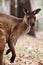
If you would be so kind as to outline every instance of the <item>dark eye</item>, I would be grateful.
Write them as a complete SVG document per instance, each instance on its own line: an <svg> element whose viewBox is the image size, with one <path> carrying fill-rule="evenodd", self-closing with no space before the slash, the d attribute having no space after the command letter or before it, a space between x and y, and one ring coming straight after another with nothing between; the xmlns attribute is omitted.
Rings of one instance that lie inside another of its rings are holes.
<svg viewBox="0 0 43 65"><path fill-rule="evenodd" d="M37 17L34 17L34 21L36 18Z"/></svg>

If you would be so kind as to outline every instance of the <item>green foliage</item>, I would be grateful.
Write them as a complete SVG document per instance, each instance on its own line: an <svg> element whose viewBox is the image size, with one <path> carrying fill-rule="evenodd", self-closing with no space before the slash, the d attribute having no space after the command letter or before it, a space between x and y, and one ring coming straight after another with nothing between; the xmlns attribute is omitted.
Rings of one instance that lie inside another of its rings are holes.
<svg viewBox="0 0 43 65"><path fill-rule="evenodd" d="M3 0L0 0L0 4L2 1Z"/></svg>
<svg viewBox="0 0 43 65"><path fill-rule="evenodd" d="M8 1L10 0L6 0L4 1Z"/></svg>
<svg viewBox="0 0 43 65"><path fill-rule="evenodd" d="M0 0L0 4L2 1L3 0ZM10 0L6 0L4 1L8 1Z"/></svg>

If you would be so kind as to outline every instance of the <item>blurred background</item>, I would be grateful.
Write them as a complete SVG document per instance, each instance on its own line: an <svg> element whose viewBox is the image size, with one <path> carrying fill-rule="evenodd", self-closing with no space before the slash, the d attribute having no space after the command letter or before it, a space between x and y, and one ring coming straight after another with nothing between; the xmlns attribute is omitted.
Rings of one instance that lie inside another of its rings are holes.
<svg viewBox="0 0 43 65"><path fill-rule="evenodd" d="M9 14L19 17L23 17L24 16L23 9L24 8L28 9L29 11L29 12L38 8L42 8L41 9L40 13L36 15L36 22L37 20L35 27L36 31L43 31L43 0L0 0L0 12L7 13L5 14Z"/></svg>
<svg viewBox="0 0 43 65"><path fill-rule="evenodd" d="M6 50L8 50L9 47L8 47L8 45L6 44L5 53L4 53L4 62L6 63L6 65L43 65L43 64L37 64L37 61L39 62L40 60L43 61L43 0L0 0L0 13L10 14L14 16L19 17L20 18L24 16L24 13L23 13L23 8L28 9L29 12L33 11L33 10L36 10L37 8L41 8L41 11L36 15L36 20L35 20L36 21L35 27L31 28L33 31L30 32L31 35L35 34L35 31L36 31L36 33L37 34L36 37L32 37L32 36L22 36L19 38L16 44L16 46L14 46L16 51L16 55L17 55L16 60L14 61L14 64L10 63L11 53L8 55L7 56L5 55L6 54ZM29 55L31 56L29 57ZM26 56L28 57L26 58ZM35 28L35 30L34 29ZM39 32L39 31L41 31ZM29 63L31 63L29 64ZM30 58L31 58L31 59ZM9 64L10 63L10 64ZM32 64L31 64L32 63Z"/></svg>

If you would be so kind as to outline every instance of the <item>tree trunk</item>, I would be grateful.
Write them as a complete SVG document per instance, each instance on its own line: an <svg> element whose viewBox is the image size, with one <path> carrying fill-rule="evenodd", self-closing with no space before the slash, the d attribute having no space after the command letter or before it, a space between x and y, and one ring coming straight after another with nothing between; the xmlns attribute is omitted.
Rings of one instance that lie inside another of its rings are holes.
<svg viewBox="0 0 43 65"><path fill-rule="evenodd" d="M10 3L10 14L14 16L18 16L18 10L17 6L18 8L17 0L11 0Z"/></svg>
<svg viewBox="0 0 43 65"><path fill-rule="evenodd" d="M11 7L10 11L11 9L11 15L14 15L20 18L24 16L23 8L28 9L29 12L31 12L31 5L30 0L11 0L11 4L10 9ZM34 27L31 27L31 29L29 33L27 34L34 36L35 36L35 31Z"/></svg>

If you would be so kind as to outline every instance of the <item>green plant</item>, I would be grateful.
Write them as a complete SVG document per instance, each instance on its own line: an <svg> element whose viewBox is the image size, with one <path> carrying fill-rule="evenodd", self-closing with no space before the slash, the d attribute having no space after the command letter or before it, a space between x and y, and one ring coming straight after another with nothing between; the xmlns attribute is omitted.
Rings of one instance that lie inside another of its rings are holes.
<svg viewBox="0 0 43 65"><path fill-rule="evenodd" d="M0 0L0 4L2 1L3 0Z"/></svg>

